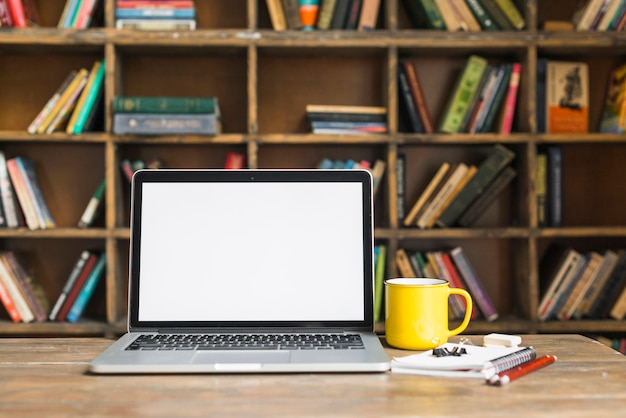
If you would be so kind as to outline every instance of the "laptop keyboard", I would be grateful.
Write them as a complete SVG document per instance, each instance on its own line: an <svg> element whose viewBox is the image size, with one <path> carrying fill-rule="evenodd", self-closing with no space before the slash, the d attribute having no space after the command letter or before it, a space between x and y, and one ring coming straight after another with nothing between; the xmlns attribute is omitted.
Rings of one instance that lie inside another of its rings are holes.
<svg viewBox="0 0 626 418"><path fill-rule="evenodd" d="M159 334L155 335L139 335L125 350L228 350L232 349L243 350L325 350L348 349L364 349L360 334L355 334L218 334Z"/></svg>

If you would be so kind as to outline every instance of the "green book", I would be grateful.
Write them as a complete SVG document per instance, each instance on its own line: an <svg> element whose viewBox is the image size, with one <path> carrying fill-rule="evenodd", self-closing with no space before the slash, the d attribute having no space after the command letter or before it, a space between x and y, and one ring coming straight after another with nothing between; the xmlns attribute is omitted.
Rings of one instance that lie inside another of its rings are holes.
<svg viewBox="0 0 626 418"><path fill-rule="evenodd" d="M514 4L512 0L494 0L495 2L500 8L509 21L515 29L520 30L525 27L525 20L515 4Z"/></svg>
<svg viewBox="0 0 626 418"><path fill-rule="evenodd" d="M117 113L207 113L211 114L218 112L218 102L216 97L173 97L169 96L161 97L131 96L116 96L113 100L113 111Z"/></svg>
<svg viewBox="0 0 626 418"><path fill-rule="evenodd" d="M457 80L455 87L452 94L449 99L438 128L439 132L448 133L457 133L459 132L465 116L469 109L474 96L477 92L482 78L487 68L487 60L476 55L471 55L466 64L461 75Z"/></svg>
<svg viewBox="0 0 626 418"><path fill-rule="evenodd" d="M480 25L483 30L500 30L496 23L494 19L490 16L482 5L478 0L465 0L472 13L478 21Z"/></svg>
<svg viewBox="0 0 626 418"><path fill-rule="evenodd" d="M405 9L406 8L411 21L416 28L425 28L437 30L445 30L446 28L443 18L438 8L433 0L404 0Z"/></svg>
<svg viewBox="0 0 626 418"><path fill-rule="evenodd" d="M386 263L386 245L380 243L376 252L375 265L375 287L374 292L375 296L374 311L374 322L379 322L382 318L382 306L384 283L384 279Z"/></svg>
<svg viewBox="0 0 626 418"><path fill-rule="evenodd" d="M453 200L436 221L436 225L443 227L450 227L454 225L460 217L471 204L484 190L504 167L514 158L515 154L504 146L496 144L489 153L485 159L480 165L475 175L469 181Z"/></svg>
<svg viewBox="0 0 626 418"><path fill-rule="evenodd" d="M495 1L496 0L477 0L480 4L485 10L489 16L493 19L497 26L502 30L512 30L513 26L504 13Z"/></svg>
<svg viewBox="0 0 626 418"><path fill-rule="evenodd" d="M81 228L86 228L90 226L93 222L103 199L105 188L106 183L104 178L103 178L94 193L80 218L78 226Z"/></svg>
<svg viewBox="0 0 626 418"><path fill-rule="evenodd" d="M105 72L105 62L103 59L99 67L98 67L96 75L91 86L86 86L90 89L85 93L86 95L83 106L79 110L73 130L73 134L79 134L83 132L85 128L85 125L99 95L99 91L104 88L103 83Z"/></svg>

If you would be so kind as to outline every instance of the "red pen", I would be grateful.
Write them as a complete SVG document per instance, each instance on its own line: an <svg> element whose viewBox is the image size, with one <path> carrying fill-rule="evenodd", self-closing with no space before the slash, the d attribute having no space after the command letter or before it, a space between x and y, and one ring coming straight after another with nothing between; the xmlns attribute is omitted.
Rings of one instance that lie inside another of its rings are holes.
<svg viewBox="0 0 626 418"><path fill-rule="evenodd" d="M509 382L525 375L529 373L549 365L555 362L557 358L553 355L545 355L513 368L502 372L491 377L486 381L491 385L495 385L499 386L508 384Z"/></svg>

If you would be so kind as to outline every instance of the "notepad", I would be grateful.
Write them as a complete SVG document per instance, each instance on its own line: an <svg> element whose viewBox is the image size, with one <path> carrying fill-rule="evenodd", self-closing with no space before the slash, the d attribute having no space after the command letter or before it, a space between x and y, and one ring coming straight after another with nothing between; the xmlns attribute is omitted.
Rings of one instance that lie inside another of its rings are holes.
<svg viewBox="0 0 626 418"><path fill-rule="evenodd" d="M402 357L394 357L391 363L391 369L393 373L415 374L448 377L461 377L486 379L497 373L530 360L537 357L532 347L515 347L493 346L486 347L463 344L462 346L468 353L460 356L452 356L438 357L434 355L432 350ZM460 344L446 343L440 347L451 351L456 347L460 347Z"/></svg>

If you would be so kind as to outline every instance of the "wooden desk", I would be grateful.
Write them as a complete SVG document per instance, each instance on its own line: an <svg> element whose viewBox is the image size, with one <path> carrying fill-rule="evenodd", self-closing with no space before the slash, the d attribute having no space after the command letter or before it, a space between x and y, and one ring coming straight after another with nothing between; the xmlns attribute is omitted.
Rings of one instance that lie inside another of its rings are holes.
<svg viewBox="0 0 626 418"><path fill-rule="evenodd" d="M626 357L595 341L578 335L531 335L523 337L523 345L533 345L539 354L554 354L559 357L557 363L501 387L488 386L482 380L437 378L387 373L371 374L219 375L166 375L98 376L86 374L87 364L112 341L102 338L32 339L0 339L0 416L193 416L355 416L359 417L420 416L533 416L592 417L623 416L626 412ZM389 349L389 355L407 355L411 352ZM482 343L482 337L472 337L474 343Z"/></svg>

